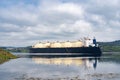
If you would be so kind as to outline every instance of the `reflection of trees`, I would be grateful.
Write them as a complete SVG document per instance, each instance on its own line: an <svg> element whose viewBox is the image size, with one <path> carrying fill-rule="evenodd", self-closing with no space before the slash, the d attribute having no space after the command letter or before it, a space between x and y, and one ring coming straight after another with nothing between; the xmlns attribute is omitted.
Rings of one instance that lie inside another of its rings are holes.
<svg viewBox="0 0 120 80"><path fill-rule="evenodd" d="M110 53L106 53L106 55L101 56L104 57L100 59L100 62L113 62L120 63L120 52L114 52L116 53L112 52Z"/></svg>

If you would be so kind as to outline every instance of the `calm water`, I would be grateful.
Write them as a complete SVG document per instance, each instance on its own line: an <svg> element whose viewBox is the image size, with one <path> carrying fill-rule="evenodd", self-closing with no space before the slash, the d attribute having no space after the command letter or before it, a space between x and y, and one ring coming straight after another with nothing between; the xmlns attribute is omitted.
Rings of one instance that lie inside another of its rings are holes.
<svg viewBox="0 0 120 80"><path fill-rule="evenodd" d="M15 59L13 59L9 61L2 64L0 64L0 80L49 80L47 79L56 80L91 80L120 80L120 59L118 58L113 57L109 57L109 55L100 57L99 58L95 57L76 57L54 58L49 58L33 57L29 57L31 58L24 56L27 54L23 54L21 58Z"/></svg>

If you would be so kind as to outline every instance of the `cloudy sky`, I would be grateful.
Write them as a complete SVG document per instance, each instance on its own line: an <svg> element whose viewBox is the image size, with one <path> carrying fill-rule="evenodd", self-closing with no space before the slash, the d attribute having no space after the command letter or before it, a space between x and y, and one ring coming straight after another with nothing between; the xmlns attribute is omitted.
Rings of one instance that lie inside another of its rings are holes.
<svg viewBox="0 0 120 80"><path fill-rule="evenodd" d="M62 40L60 41L67 40L75 40L88 36L91 38L95 36L96 37L98 41L110 41L119 40L120 38L120 0L111 0L113 1L107 0L0 0L0 46L28 46L33 44L37 42L38 41L54 41Z"/></svg>

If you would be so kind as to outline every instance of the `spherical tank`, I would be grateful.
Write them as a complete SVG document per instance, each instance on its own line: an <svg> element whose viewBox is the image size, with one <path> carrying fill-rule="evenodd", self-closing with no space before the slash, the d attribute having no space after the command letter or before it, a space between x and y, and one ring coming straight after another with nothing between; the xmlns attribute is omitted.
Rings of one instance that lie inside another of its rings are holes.
<svg viewBox="0 0 120 80"><path fill-rule="evenodd" d="M61 42L62 47L72 47L71 42L67 41L68 42Z"/></svg>
<svg viewBox="0 0 120 80"><path fill-rule="evenodd" d="M51 43L50 47L54 48L58 47L56 48L60 47L61 47L61 46L60 42L53 42L55 43Z"/></svg>
<svg viewBox="0 0 120 80"><path fill-rule="evenodd" d="M43 48L43 46L44 48L43 43L38 43L34 45L33 48Z"/></svg>
<svg viewBox="0 0 120 80"><path fill-rule="evenodd" d="M83 42L81 41L73 41L75 42L71 42L73 48L74 47L82 47L83 46Z"/></svg>

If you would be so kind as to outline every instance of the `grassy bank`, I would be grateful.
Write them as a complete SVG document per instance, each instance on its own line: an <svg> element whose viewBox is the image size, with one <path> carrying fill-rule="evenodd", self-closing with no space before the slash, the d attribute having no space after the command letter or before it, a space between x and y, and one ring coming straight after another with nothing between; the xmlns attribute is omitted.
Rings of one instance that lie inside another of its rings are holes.
<svg viewBox="0 0 120 80"><path fill-rule="evenodd" d="M11 59L15 59L17 57L15 56L9 52L6 51L2 49L0 49L0 64L7 61Z"/></svg>
<svg viewBox="0 0 120 80"><path fill-rule="evenodd" d="M117 41L109 42L98 42L98 43L102 50L102 52L120 52L120 40L115 40Z"/></svg>
<svg viewBox="0 0 120 80"><path fill-rule="evenodd" d="M101 48L103 52L120 52L120 46L114 46L102 45Z"/></svg>

